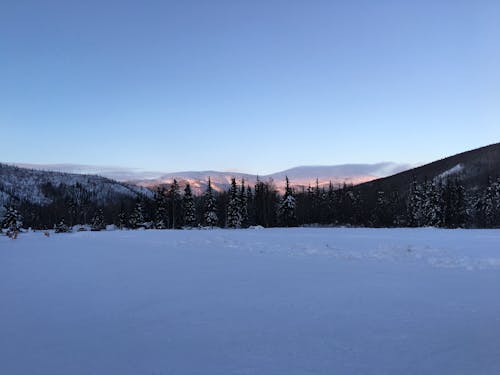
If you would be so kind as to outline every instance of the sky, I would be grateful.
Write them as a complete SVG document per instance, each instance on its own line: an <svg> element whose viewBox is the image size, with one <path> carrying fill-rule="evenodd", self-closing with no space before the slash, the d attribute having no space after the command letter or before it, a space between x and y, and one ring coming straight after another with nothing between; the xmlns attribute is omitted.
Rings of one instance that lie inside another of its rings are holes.
<svg viewBox="0 0 500 375"><path fill-rule="evenodd" d="M0 161L24 163L70 163L129 167L155 171L226 170L265 174L301 165L327 165L389 161L420 164L500 141L500 1L360 1L224 0L184 1L70 0L50 1L1 0L0 13Z"/></svg>

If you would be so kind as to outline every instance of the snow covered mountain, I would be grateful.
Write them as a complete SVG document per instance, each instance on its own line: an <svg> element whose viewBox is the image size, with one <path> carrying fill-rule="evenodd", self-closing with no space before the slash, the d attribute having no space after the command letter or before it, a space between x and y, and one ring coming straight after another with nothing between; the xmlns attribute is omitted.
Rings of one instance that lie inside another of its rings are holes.
<svg viewBox="0 0 500 375"><path fill-rule="evenodd" d="M260 176L236 172L228 172L210 171L196 172L192 171L168 173L164 174L159 178L151 179L133 180L127 182L146 187L153 187L164 184L171 184L175 178L182 185L189 182L194 191L199 194L206 189L207 182L209 177L215 190L220 191L228 189L230 182L233 177L240 181L244 179L246 183L253 187L258 178L262 181L272 181L279 191L284 191L285 177L289 178L291 184L297 188L315 185L317 179L320 186L327 186L331 181L334 185L345 184L357 184L383 177L409 169L412 165L387 162L385 163L367 164L350 164L330 166L302 166L271 174Z"/></svg>
<svg viewBox="0 0 500 375"><path fill-rule="evenodd" d="M411 168L413 165L389 162L372 164L348 164L328 166L301 166L271 174L260 176L238 172L224 172L211 170L207 171L189 171L165 173L161 172L145 171L131 168L69 164L14 164L19 167L40 170L47 170L75 174L92 174L102 176L129 184L150 188L165 184L171 184L175 178L183 187L188 181L196 195L205 191L210 176L213 187L216 191L227 190L233 177L240 181L244 179L246 183L253 187L258 178L264 182L273 181L278 190L283 191L285 183L285 179L287 175L292 185L298 188L316 184L316 178L320 186L327 186L331 181L334 185L345 184L357 184L394 174Z"/></svg>
<svg viewBox="0 0 500 375"><path fill-rule="evenodd" d="M121 198L126 197L134 198L141 194L151 196L152 194L148 189L141 187L111 180L103 177L91 175L72 174L57 172L43 171L31 169L21 168L4 164L0 164L0 205L4 205L10 202L28 202L33 204L44 205L52 203L54 198L58 192L62 191L72 199L77 200L84 196L99 205L117 201Z"/></svg>

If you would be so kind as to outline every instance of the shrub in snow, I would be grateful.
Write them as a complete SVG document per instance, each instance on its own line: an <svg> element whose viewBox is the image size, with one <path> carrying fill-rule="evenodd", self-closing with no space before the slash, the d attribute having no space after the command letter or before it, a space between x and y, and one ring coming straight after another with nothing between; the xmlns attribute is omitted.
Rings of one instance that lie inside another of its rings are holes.
<svg viewBox="0 0 500 375"><path fill-rule="evenodd" d="M65 233L70 232L70 228L65 224L64 219L60 219L62 220L57 224L54 227L55 233Z"/></svg>

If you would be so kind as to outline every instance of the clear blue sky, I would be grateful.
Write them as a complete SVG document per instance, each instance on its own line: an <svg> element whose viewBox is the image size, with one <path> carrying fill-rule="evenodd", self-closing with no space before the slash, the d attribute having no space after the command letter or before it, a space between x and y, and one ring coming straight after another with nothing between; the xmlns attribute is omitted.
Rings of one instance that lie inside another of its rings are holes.
<svg viewBox="0 0 500 375"><path fill-rule="evenodd" d="M390 161L403 162L423 162L500 141L500 1L290 1L237 1L211 1L1 0L0 5L0 162L53 163L60 162L123 166L165 171L217 169L244 171L263 174L299 165Z"/></svg>

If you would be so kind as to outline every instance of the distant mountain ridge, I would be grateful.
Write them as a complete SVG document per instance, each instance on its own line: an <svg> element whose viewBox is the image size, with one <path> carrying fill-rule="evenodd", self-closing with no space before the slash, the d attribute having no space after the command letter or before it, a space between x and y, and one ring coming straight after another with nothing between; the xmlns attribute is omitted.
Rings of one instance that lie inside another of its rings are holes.
<svg viewBox="0 0 500 375"><path fill-rule="evenodd" d="M271 174L259 176L250 174L235 172L205 171L197 172L191 171L168 173L156 179L147 179L128 181L130 183L152 188L160 185L171 184L175 178L182 185L189 182L194 191L198 194L205 190L209 177L215 190L220 191L228 189L232 178L236 178L240 182L243 178L246 184L254 186L258 179L265 182L272 181L279 191L283 191L285 184L285 178L288 177L292 186L299 188L315 185L317 179L319 186L327 186L330 182L335 185L350 184L357 184L375 179L402 171L412 167L408 164L401 164L389 162L372 164L349 164L329 166L302 166Z"/></svg>
<svg viewBox="0 0 500 375"><path fill-rule="evenodd" d="M254 174L235 172L224 172L211 170L207 171L186 171L167 173L143 171L129 168L111 167L103 167L73 164L27 164L15 163L19 167L43 170L53 170L61 172L96 174L130 184L151 188L161 185L171 184L175 178L183 187L188 181L196 194L201 194L206 188L209 177L214 189L219 192L228 189L232 177L236 178L239 183L242 179L251 186L255 185L257 178L265 182L273 181L278 190L283 191L285 183L285 177L288 177L292 185L298 188L314 185L317 179L320 186L327 186L331 181L334 185L351 184L357 184L393 174L411 168L413 165L391 162L383 162L371 164L347 164L327 166L301 166L270 174L258 176Z"/></svg>

